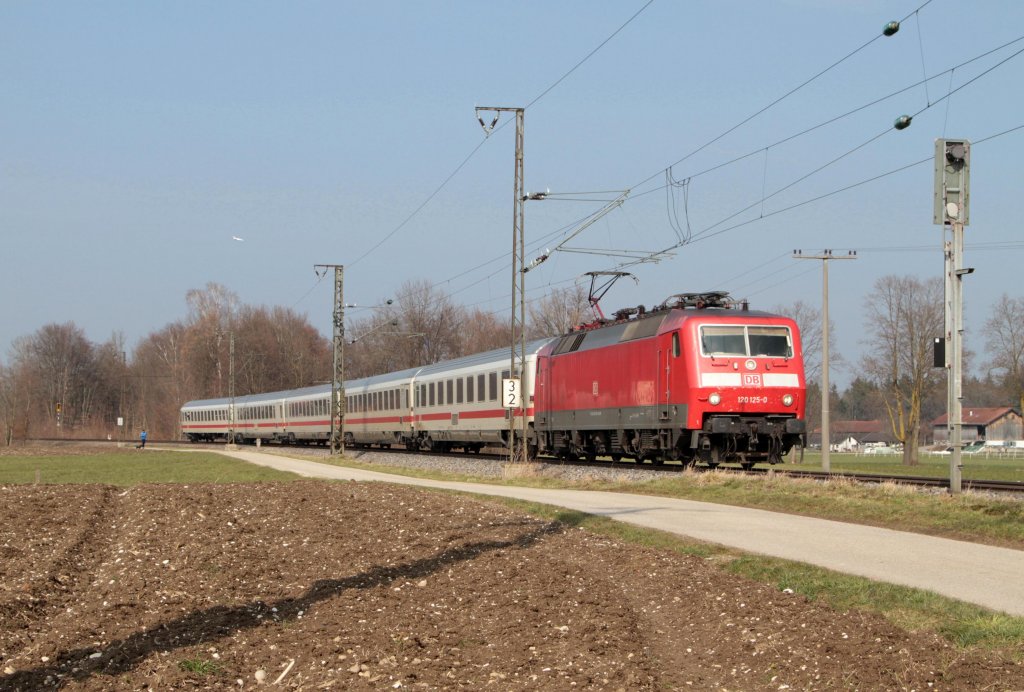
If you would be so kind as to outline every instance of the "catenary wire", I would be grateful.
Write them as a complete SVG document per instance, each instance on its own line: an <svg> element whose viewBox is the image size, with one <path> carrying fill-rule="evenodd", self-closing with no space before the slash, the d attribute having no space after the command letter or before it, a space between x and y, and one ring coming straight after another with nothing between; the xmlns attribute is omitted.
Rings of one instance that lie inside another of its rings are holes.
<svg viewBox="0 0 1024 692"><path fill-rule="evenodd" d="M864 44L847 55L817 73L793 89L774 100L766 106L679 160L673 166L678 164L752 120L855 55L879 38L882 34L877 34ZM468 162L485 143L486 139L481 141L448 177L432 192L430 196L397 227L383 238L379 242L350 265L360 261L377 249L400 230L426 206ZM593 50L534 99L528 103L527 107L532 106L556 87L634 20L652 4L653 0L649 1ZM902 20L903 21L914 15L929 4L932 0L927 0ZM652 176L639 183L642 185L656 176ZM506 125L511 121L506 121L498 129Z"/></svg>
<svg viewBox="0 0 1024 692"><path fill-rule="evenodd" d="M730 134L744 125L772 108L866 48L884 35L879 33L866 42L846 55L820 71L800 84L752 114L706 142L673 163L668 167L674 167ZM660 171L630 187L635 190L660 175ZM927 0L900 21L902 22L914 15L933 1Z"/></svg>
<svg viewBox="0 0 1024 692"><path fill-rule="evenodd" d="M428 205L466 165L490 138L484 137L466 156L444 180L430 194L426 199L397 226L367 251L349 264L350 267L357 264L378 249L400 231ZM528 103L527 107L534 105L543 98L586 62L633 21L655 1L649 0L643 6L589 53L536 97ZM498 130L504 128L510 121L506 121L499 126Z"/></svg>

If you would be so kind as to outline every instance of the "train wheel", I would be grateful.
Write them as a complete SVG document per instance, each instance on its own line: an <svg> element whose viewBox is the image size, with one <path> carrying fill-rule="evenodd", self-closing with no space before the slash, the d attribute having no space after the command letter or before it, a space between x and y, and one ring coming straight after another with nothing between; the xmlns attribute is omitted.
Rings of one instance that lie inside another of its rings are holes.
<svg viewBox="0 0 1024 692"><path fill-rule="evenodd" d="M754 467L755 463L751 461L745 461L740 464L741 468L745 471L751 471Z"/></svg>
<svg viewBox="0 0 1024 692"><path fill-rule="evenodd" d="M611 454L610 456L613 463L617 463L621 461L623 457L622 456L621 454Z"/></svg>

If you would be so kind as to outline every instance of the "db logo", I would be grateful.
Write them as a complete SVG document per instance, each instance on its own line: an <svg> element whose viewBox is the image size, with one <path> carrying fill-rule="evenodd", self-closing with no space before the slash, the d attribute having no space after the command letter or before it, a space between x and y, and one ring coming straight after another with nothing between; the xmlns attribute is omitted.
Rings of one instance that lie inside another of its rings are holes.
<svg viewBox="0 0 1024 692"><path fill-rule="evenodd" d="M761 386L762 382L761 375L758 373L743 373L743 384L746 386Z"/></svg>

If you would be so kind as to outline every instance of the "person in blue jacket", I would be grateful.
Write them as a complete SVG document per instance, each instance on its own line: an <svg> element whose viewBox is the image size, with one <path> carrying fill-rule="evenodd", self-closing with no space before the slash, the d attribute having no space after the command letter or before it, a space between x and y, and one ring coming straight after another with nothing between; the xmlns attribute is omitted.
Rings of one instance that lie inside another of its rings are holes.
<svg viewBox="0 0 1024 692"><path fill-rule="evenodd" d="M147 437L147 433L145 429L143 429L140 434L140 444L136 448L144 448L146 443Z"/></svg>

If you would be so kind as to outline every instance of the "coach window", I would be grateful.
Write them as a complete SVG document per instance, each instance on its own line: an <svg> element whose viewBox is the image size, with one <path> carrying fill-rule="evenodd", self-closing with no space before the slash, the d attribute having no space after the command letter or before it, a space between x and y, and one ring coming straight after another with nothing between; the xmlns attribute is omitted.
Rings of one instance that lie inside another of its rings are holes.
<svg viewBox="0 0 1024 692"><path fill-rule="evenodd" d="M461 404L464 402L464 385L463 378L460 377L456 382L456 403Z"/></svg>
<svg viewBox="0 0 1024 692"><path fill-rule="evenodd" d="M486 376L483 374L479 374L477 377L477 384L478 400L482 402L486 400L486 388L485 390Z"/></svg>
<svg viewBox="0 0 1024 692"><path fill-rule="evenodd" d="M437 383L437 403L440 407L444 405L446 400L445 397L444 384L446 384L442 381Z"/></svg>
<svg viewBox="0 0 1024 692"><path fill-rule="evenodd" d="M674 357L678 357L681 355L680 344L680 339L679 332L672 332L672 352Z"/></svg>
<svg viewBox="0 0 1024 692"><path fill-rule="evenodd" d="M488 374L488 399L491 401L497 401L498 396L497 373L493 372Z"/></svg>
<svg viewBox="0 0 1024 692"><path fill-rule="evenodd" d="M429 399L428 406L435 406L435 382L431 382L429 385Z"/></svg>
<svg viewBox="0 0 1024 692"><path fill-rule="evenodd" d="M453 380L449 379L446 384L446 399L449 405L454 402L453 393Z"/></svg>
<svg viewBox="0 0 1024 692"><path fill-rule="evenodd" d="M473 376L468 376L466 379L466 403L473 403L474 399L474 380Z"/></svg>

